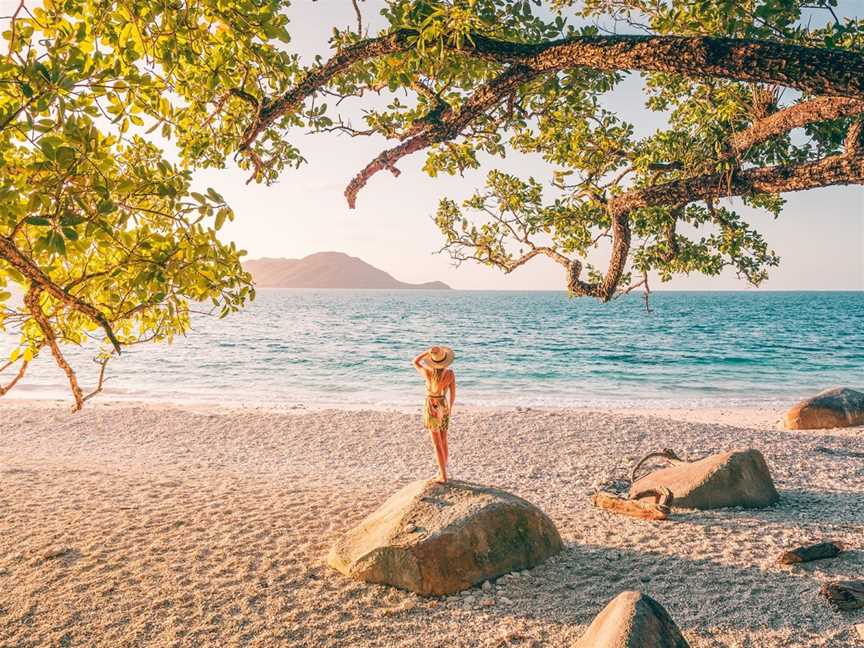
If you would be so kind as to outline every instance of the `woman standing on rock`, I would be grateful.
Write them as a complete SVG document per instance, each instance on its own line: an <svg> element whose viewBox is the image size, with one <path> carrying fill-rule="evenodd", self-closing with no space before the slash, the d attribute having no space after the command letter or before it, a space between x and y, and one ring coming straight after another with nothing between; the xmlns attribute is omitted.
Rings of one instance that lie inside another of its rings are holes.
<svg viewBox="0 0 864 648"><path fill-rule="evenodd" d="M453 370L447 368L454 360L454 350L444 346L434 346L414 357L413 365L424 378L426 385L426 396L424 408L424 424L429 431L436 451L436 458L439 469L436 481L443 484L447 479L446 469L448 461L448 449L447 438L449 422L456 396L456 380Z"/></svg>

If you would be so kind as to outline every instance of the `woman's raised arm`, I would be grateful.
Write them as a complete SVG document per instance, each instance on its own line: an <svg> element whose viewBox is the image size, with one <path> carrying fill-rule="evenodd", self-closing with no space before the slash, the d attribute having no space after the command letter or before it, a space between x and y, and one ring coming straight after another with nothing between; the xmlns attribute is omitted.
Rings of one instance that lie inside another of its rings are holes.
<svg viewBox="0 0 864 648"><path fill-rule="evenodd" d="M424 375L425 375L426 370L421 363L421 361L427 354L429 350L426 350L417 355L413 360L413 365L417 371Z"/></svg>

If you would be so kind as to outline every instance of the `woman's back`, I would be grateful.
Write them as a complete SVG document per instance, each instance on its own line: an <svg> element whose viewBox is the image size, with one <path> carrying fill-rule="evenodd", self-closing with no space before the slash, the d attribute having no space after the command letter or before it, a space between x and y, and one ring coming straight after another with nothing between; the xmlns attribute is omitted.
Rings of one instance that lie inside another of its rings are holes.
<svg viewBox="0 0 864 648"><path fill-rule="evenodd" d="M449 384L452 371L448 369L443 370L435 369L427 372L426 379L427 394L433 396L442 396Z"/></svg>

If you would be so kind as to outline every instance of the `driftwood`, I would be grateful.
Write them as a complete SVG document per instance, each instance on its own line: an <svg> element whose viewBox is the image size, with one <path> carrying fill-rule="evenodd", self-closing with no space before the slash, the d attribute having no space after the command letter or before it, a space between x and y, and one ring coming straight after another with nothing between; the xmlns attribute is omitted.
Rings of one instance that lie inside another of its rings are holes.
<svg viewBox="0 0 864 648"><path fill-rule="evenodd" d="M645 499L633 498L629 499L620 497L614 494L599 490L591 499L594 506L632 517L654 520L664 520L668 518L672 499L672 492L665 488L661 490L644 491L639 493L639 498L645 498L652 495L656 498L652 501Z"/></svg>
<svg viewBox="0 0 864 648"><path fill-rule="evenodd" d="M839 449L822 446L817 446L813 449L820 453L843 457L860 458L864 458L864 452L858 452L849 450Z"/></svg>
<svg viewBox="0 0 864 648"><path fill-rule="evenodd" d="M820 591L834 606L841 610L848 610L864 608L864 581L836 581L823 584Z"/></svg>
<svg viewBox="0 0 864 648"><path fill-rule="evenodd" d="M786 565L807 562L821 559L832 558L840 554L844 549L842 544L835 542L824 542L818 544L800 547L783 553L777 561L781 564Z"/></svg>
<svg viewBox="0 0 864 648"><path fill-rule="evenodd" d="M668 488L662 487L658 489L644 489L624 497L612 492L599 490L592 496L592 504L597 507L628 516L652 520L667 520L671 511L672 493ZM655 458L661 459L668 464L675 465L688 462L680 458L672 449L664 449L644 456L635 464L630 474L630 480L631 486L636 480L637 471L648 461Z"/></svg>
<svg viewBox="0 0 864 648"><path fill-rule="evenodd" d="M653 458L663 459L665 463L672 465L676 465L684 463L688 463L688 461L682 459L671 449L666 448L660 451L650 453L646 455L636 463L631 472L631 483L635 483L637 480L637 471L649 460Z"/></svg>

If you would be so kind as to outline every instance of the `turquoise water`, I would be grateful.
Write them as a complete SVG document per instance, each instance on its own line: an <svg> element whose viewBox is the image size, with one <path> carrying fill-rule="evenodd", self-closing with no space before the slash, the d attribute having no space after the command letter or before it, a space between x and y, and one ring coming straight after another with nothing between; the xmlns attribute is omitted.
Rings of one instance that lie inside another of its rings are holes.
<svg viewBox="0 0 864 648"><path fill-rule="evenodd" d="M460 400L477 405L509 404L532 405L659 404L780 402L838 384L864 388L864 293L756 292L654 293L648 314L638 294L606 305L587 299L572 300L560 292L270 290L263 290L246 311L223 320L197 315L190 335L171 346L147 346L131 350L111 365L106 397L258 404L415 405L423 389L409 362L419 350L435 342L454 346ZM63 377L46 354L33 367L17 397L67 396ZM84 382L96 380L91 351L74 352Z"/></svg>

